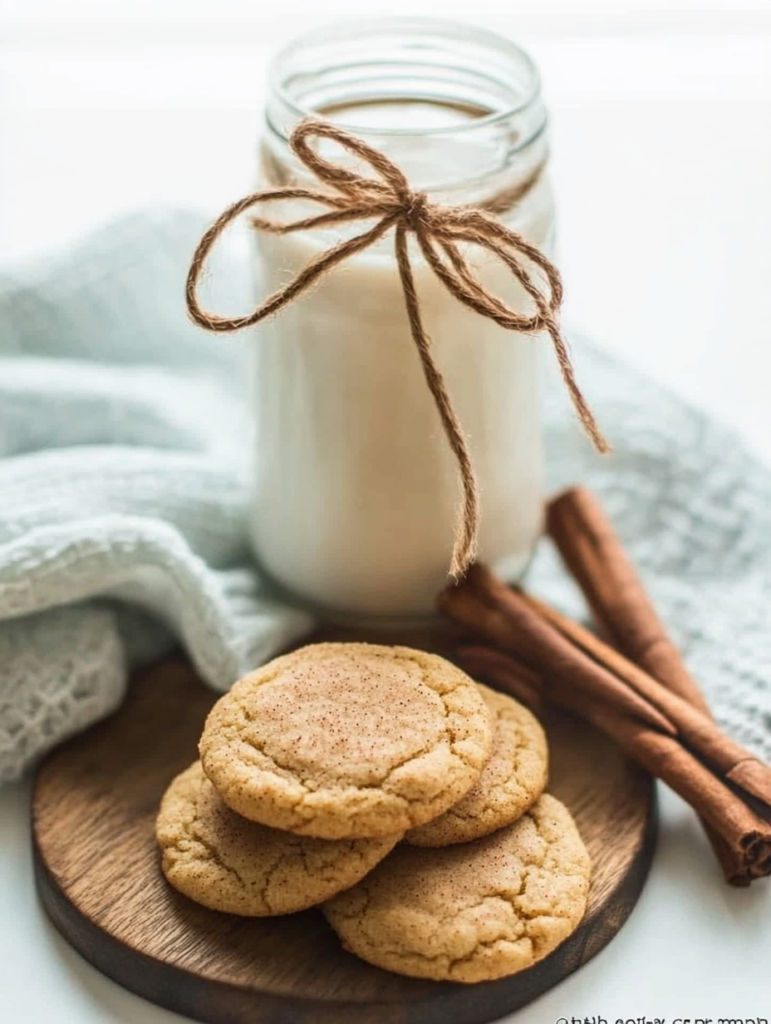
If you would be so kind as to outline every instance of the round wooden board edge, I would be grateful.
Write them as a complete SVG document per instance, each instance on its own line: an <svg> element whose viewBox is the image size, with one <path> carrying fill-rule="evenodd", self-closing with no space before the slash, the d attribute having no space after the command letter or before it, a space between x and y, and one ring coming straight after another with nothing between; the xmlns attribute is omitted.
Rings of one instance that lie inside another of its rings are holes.
<svg viewBox="0 0 771 1024"><path fill-rule="evenodd" d="M559 957L569 965L562 975L561 982L594 957L613 939L633 911L648 876L656 847L658 832L658 803L655 782L651 779L650 808L647 824L630 866L602 905L604 916L613 907L613 927L593 928L595 914L584 919L579 927L553 954L526 971L497 981L468 986L438 982L436 986L437 998L411 1004L408 1017L403 1004L388 1002L367 1004L326 1003L260 992L258 1012L255 1006L255 991L207 979L134 950L94 924L69 900L46 865L32 828L32 849L35 883L41 905L57 931L80 955L105 976L141 998L176 1013L209 1024L235 1024L248 1020L253 1024L418 1024L489 1024L524 1007L555 986L549 970L551 958ZM452 1005L460 990L486 995L486 1000L466 999L469 1014L457 1015ZM418 1010L434 1016L415 1016Z"/></svg>

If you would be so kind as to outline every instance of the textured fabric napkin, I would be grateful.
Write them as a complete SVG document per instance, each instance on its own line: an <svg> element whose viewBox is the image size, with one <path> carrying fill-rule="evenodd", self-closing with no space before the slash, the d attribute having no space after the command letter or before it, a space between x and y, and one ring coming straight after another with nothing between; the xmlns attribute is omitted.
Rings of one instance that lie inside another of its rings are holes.
<svg viewBox="0 0 771 1024"><path fill-rule="evenodd" d="M140 214L110 225L70 252L0 275L0 782L15 778L46 749L114 709L122 701L129 671L181 642L204 680L219 691L313 626L306 613L278 604L263 587L249 560L245 526L248 507L243 438L249 422L242 382L243 339L210 337L186 322L181 289L190 253L204 225L197 215L171 211ZM581 480L599 493L724 727L767 758L771 757L771 472L752 458L732 435L583 341L574 345L580 379L616 449L612 458L597 458L579 431L558 381L550 377L544 390L550 487ZM533 587L574 615L582 615L581 600L547 545L541 547L531 576ZM230 283L219 309L245 302L245 283L232 266L217 277Z"/></svg>

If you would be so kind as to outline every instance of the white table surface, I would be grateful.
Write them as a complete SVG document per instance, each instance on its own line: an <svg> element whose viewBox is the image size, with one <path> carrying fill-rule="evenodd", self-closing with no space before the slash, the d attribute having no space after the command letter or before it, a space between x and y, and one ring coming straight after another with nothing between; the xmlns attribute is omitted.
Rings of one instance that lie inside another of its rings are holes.
<svg viewBox="0 0 771 1024"><path fill-rule="evenodd" d="M516 24L508 6L482 2L478 16L524 41L541 66L553 118L554 168L560 215L560 244L570 321L729 424L771 464L771 11L765 2L701 5L683 0L650 13L641 0L630 3L627 23L610 2L568 5L546 0L540 7L528 3ZM0 261L12 262L63 244L112 213L152 199L217 209L248 186L267 47L293 30L290 18L260 22L235 0L224 2L222 20L191 0L191 23L131 20L90 19L97 4L73 0L72 8L83 20L36 19L23 4L13 4L0 52ZM575 1017L688 1019L771 1018L771 882L736 891L724 885L693 814L674 795L663 791L660 841L650 878L637 907L622 931L602 953L559 987L507 1020L537 1024ZM159 1024L183 1019L147 1004L98 974L60 939L43 915L34 894L28 837L28 784L0 791L0 1024ZM139 15L149 18L152 5L138 3Z"/></svg>

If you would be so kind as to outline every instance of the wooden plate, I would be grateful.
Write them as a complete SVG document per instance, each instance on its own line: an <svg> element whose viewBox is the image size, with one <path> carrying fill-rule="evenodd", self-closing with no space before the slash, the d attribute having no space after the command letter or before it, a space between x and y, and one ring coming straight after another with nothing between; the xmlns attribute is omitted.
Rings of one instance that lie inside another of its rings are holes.
<svg viewBox="0 0 771 1024"><path fill-rule="evenodd" d="M172 777L194 760L203 720L214 699L182 659L161 663L133 682L127 701L116 715L54 751L39 768L33 799L33 830L37 885L44 907L58 929L87 960L118 983L159 1005L213 1024L484 1024L524 1005L589 960L615 935L632 910L647 875L655 843L654 791L650 778L635 767L602 735L571 717L556 713L545 722L552 751L551 791L571 808L594 862L589 910L579 929L548 958L527 971L499 981L469 986L404 978L373 967L344 952L320 913L313 911L272 919L245 919L206 910L173 891L162 878L154 835L154 819L161 795Z"/></svg>

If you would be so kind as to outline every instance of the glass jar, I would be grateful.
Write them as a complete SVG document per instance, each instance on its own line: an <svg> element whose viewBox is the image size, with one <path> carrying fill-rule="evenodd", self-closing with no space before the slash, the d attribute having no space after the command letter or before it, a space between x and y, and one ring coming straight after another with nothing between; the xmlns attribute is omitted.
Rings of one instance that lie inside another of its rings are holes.
<svg viewBox="0 0 771 1024"><path fill-rule="evenodd" d="M460 492L458 474L412 340L390 234L366 251L346 260L258 330L251 349L255 436L251 537L261 569L286 593L331 619L390 623L432 615L437 592L446 584ZM462 25L422 19L383 19L343 25L300 38L281 53L273 64L261 148L260 187L319 186L289 150L288 138L300 119L312 114L336 122L386 154L404 171L411 185L439 203L495 206L498 199L535 177L535 185L502 218L549 256L554 238L554 207L544 164L547 158L546 119L536 68L525 52L503 38ZM538 337L514 334L462 305L438 280L413 245L411 257L422 312L435 357L468 440L481 494L480 557L509 580L522 575L542 527L542 455L537 388ZM278 235L255 232L259 295L273 293L342 235L339 228ZM529 310L524 291L500 260L469 252L477 277L509 306ZM338 145L321 141L321 153L332 161L350 160ZM286 221L299 214L285 201L275 215Z"/></svg>

